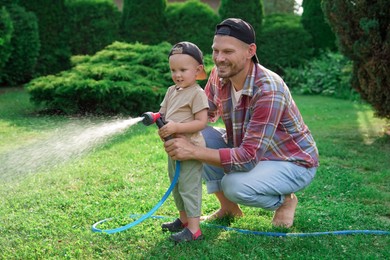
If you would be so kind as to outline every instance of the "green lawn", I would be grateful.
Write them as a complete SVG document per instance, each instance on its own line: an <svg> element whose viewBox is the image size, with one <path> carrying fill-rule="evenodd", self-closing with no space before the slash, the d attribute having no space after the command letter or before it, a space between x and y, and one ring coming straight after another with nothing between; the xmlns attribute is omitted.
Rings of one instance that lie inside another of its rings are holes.
<svg viewBox="0 0 390 260"><path fill-rule="evenodd" d="M116 217L113 221L103 224L100 228L109 229L132 222L128 215L146 213L159 201L169 186L166 170L166 156L154 126L146 127L141 124L136 124L120 134L105 138L103 142L83 150L75 149L89 137L77 139L72 155L63 155L70 150L70 139L80 136L91 128L113 119L96 118L92 119L57 116L36 115L26 93L19 91L0 93L0 206L0 259L215 259L390 259L390 236L361 234L344 236L328 235L308 237L274 237L249 235L231 231L226 231L205 225L202 229L206 239L202 241L175 245L167 239L169 234L161 232L160 226L164 219L149 219L129 230L111 235L91 232L91 226L98 221L110 217ZM390 138L383 135L384 121L374 118L369 106L342 100L313 96L295 96L296 101L318 144L321 165L314 181L307 189L298 193L299 202L294 226L290 230L271 227L272 212L247 207L243 207L245 218L215 222L237 228L267 232L304 233L343 230L379 230L390 231ZM177 215L173 201L171 196L155 214L172 218ZM217 209L218 205L214 197L204 193L203 213L208 214Z"/></svg>

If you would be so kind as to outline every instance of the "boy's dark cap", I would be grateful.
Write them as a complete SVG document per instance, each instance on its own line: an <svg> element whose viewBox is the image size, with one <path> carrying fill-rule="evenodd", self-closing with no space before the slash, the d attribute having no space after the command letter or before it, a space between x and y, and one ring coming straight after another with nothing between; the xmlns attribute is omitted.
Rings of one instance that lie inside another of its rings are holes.
<svg viewBox="0 0 390 260"><path fill-rule="evenodd" d="M250 44L255 43L256 39L255 34L255 32L251 24L241 19L237 18L228 18L223 21L219 24L216 27L215 35L225 35L233 37L247 44ZM255 63L259 63L256 53L252 58L252 59Z"/></svg>
<svg viewBox="0 0 390 260"><path fill-rule="evenodd" d="M173 55L176 54L185 54L189 55L195 59L199 64L204 65L203 58L203 54L199 48L194 44L190 42L183 41L178 43L173 46L168 56L168 58ZM203 69L197 77L197 79L202 80L207 78L207 75L204 69L203 67Z"/></svg>

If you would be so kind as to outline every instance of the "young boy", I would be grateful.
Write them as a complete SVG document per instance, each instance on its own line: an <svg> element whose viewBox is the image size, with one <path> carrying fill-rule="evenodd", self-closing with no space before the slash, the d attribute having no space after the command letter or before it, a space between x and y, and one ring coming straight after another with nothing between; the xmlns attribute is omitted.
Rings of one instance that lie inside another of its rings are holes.
<svg viewBox="0 0 390 260"><path fill-rule="evenodd" d="M205 142L200 131L206 127L208 118L208 100L202 88L198 85L196 80L202 80L207 78L203 63L203 56L201 51L195 44L188 42L181 42L174 45L169 54L169 63L172 79L175 85L169 87L162 103L160 111L167 124L159 130L160 137L164 138L171 135L185 135L194 143L205 146ZM176 242L199 240L203 238L200 228L201 203L202 195L202 181L203 165L200 161L189 160L181 162L181 167L180 176L177 184L173 190L173 195L176 206L179 211L179 218L172 222L162 224L162 231L179 232L171 235L170 239ZM175 172L175 161L169 157L168 160L168 169L171 182Z"/></svg>

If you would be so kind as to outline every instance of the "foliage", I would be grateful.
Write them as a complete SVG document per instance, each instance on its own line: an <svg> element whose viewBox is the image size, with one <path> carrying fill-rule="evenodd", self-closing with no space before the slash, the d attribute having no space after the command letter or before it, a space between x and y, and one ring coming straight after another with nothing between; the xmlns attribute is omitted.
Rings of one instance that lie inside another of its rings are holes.
<svg viewBox="0 0 390 260"><path fill-rule="evenodd" d="M167 58L171 45L167 43L163 43L153 46L115 42L93 56L75 56L73 60L74 66L71 70L62 72L57 75L51 75L35 79L26 86L35 104L42 104L50 110L71 114L77 113L110 114L122 113L126 115L139 115L146 111L157 111L167 88L172 85Z"/></svg>
<svg viewBox="0 0 390 260"><path fill-rule="evenodd" d="M262 27L263 18L264 14L263 5L263 1L259 0L240 1L232 0L222 0L218 11L220 16L221 20L224 20L228 18L240 18L244 20L252 25L256 33L258 34Z"/></svg>
<svg viewBox="0 0 390 260"><path fill-rule="evenodd" d="M56 73L69 68L70 66L70 59L71 53L68 44L68 32L66 31L68 22L67 10L63 0L52 0L49 5L46 0L19 0L20 5L26 8L26 10L33 12L37 16L38 20L39 35L41 47L37 63L36 72L39 75L44 75Z"/></svg>
<svg viewBox="0 0 390 260"><path fill-rule="evenodd" d="M301 18L301 22L306 30L312 35L313 43L316 54L319 54L321 50L325 50L327 49L333 51L337 50L336 44L336 40L335 35L326 21L323 12L321 8L321 0L303 0L302 4L303 12Z"/></svg>
<svg viewBox="0 0 390 260"><path fill-rule="evenodd" d="M19 0L0 0L0 5L1 7L5 7L13 4L19 4Z"/></svg>
<svg viewBox="0 0 390 260"><path fill-rule="evenodd" d="M109 0L73 0L66 3L69 13L69 30L71 36L69 40L71 51L73 55L86 54L93 54L115 41L119 39L119 28L120 14L116 6Z"/></svg>
<svg viewBox="0 0 390 260"><path fill-rule="evenodd" d="M13 31L14 30L11 18L5 6L3 6L0 10L0 82L1 84L1 79L3 75L3 70L2 70L9 58L11 54L11 39Z"/></svg>
<svg viewBox="0 0 390 260"><path fill-rule="evenodd" d="M258 40L258 48L257 53L259 57L260 63L280 74L283 74L286 67L297 67L303 64L312 57L313 50L312 47L312 40L310 34L306 31L304 29L300 22L300 17L296 15L284 14L271 14L273 15L266 16L264 24Z"/></svg>
<svg viewBox="0 0 390 260"><path fill-rule="evenodd" d="M322 1L322 7L331 27L337 36L341 52L353 61L353 67L352 86L360 93L362 98L372 105L378 117L390 118L390 62L390 36L389 32L390 26L390 16L387 14L390 9L390 2L386 0L371 1L367 0L357 1L337 0Z"/></svg>
<svg viewBox="0 0 390 260"><path fill-rule="evenodd" d="M39 53L40 45L39 39L37 19L34 13L28 12L22 7L13 3L7 7L10 14L14 29L11 38L11 54L4 68L2 78L3 84L10 86L19 85L26 82L32 78Z"/></svg>
<svg viewBox="0 0 390 260"><path fill-rule="evenodd" d="M182 41L189 41L194 43L201 49L203 53L211 53L211 47L213 39L215 27L219 21L218 15L207 5L197 0L192 0L181 3L171 3L167 5L166 13L167 21L168 41L172 44Z"/></svg>
<svg viewBox="0 0 390 260"><path fill-rule="evenodd" d="M286 68L284 79L294 93L307 94L317 94L351 100L359 100L359 95L351 87L350 83L351 77L352 64L350 60L338 53L324 52L317 58L313 59L299 68Z"/></svg>
<svg viewBox="0 0 390 260"><path fill-rule="evenodd" d="M123 40L130 43L139 42L147 44L157 44L166 40L166 19L164 14L166 6L166 0L145 0L141 1L135 0L124 0L121 23L120 24L120 33Z"/></svg>
<svg viewBox="0 0 390 260"><path fill-rule="evenodd" d="M297 5L295 1L296 0L286 0L282 1L278 0L267 0L265 1L263 0L264 11L265 15L268 15L276 13L281 13L294 14L294 12L298 6Z"/></svg>
<svg viewBox="0 0 390 260"><path fill-rule="evenodd" d="M226 221L202 222L201 227L206 240L176 245L167 239L170 234L161 232L161 223L179 216L171 195L155 214L168 219L150 218L129 230L111 235L91 232L91 226L98 221L112 216L113 220L97 227L113 228L136 220L131 214L145 214L160 200L170 184L166 169L167 156L154 126L146 127L139 123L101 145L94 146L93 150L74 159L64 161L52 167L43 166L32 171L23 167L19 168L22 172L14 173L12 180L6 180L2 177L9 172L0 171L0 259L261 259L390 259L390 235L330 235L307 237L274 237L247 234L215 228L214 224L263 232L296 233L322 232L340 230L381 230L390 231L389 210L390 143L381 134L383 120L375 119L369 106L348 101L318 96L293 96L319 147L321 163L314 180L306 189L297 193L299 201L293 227L289 229L279 229L271 226L273 212L243 206L244 217ZM26 93L19 91L0 94L0 127L1 137L0 169L4 154L28 150L30 144L42 143L53 134L57 136L68 135L69 126L84 124L87 131L91 125L92 118L82 118L36 115L30 106ZM214 195L208 195L203 185L202 214L209 214L218 209L218 203ZM28 154L17 159L17 165L34 161ZM59 153L63 152L67 139L60 138L60 144L57 148ZM45 146L43 150L31 150L44 156L51 149ZM78 131L73 138L82 140L86 132Z"/></svg>

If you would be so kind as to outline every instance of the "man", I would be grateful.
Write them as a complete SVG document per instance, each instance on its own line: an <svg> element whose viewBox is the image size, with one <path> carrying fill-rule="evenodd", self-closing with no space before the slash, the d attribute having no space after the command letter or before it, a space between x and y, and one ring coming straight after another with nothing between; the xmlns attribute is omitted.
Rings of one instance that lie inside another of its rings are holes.
<svg viewBox="0 0 390 260"><path fill-rule="evenodd" d="M298 201L294 193L310 184L318 166L318 152L315 142L294 101L287 86L278 75L260 65L256 54L255 33L251 25L240 19L230 18L217 25L212 47L215 66L210 74L205 90L209 100L209 121L214 122L221 116L227 130L207 127L203 132L207 147L197 147L181 136L165 143L165 148L169 156L176 160L198 160L203 162L208 193L214 193L219 201L221 208L207 219L244 215L238 204L276 211L272 220L273 226L292 227L294 219L295 211Z"/></svg>

